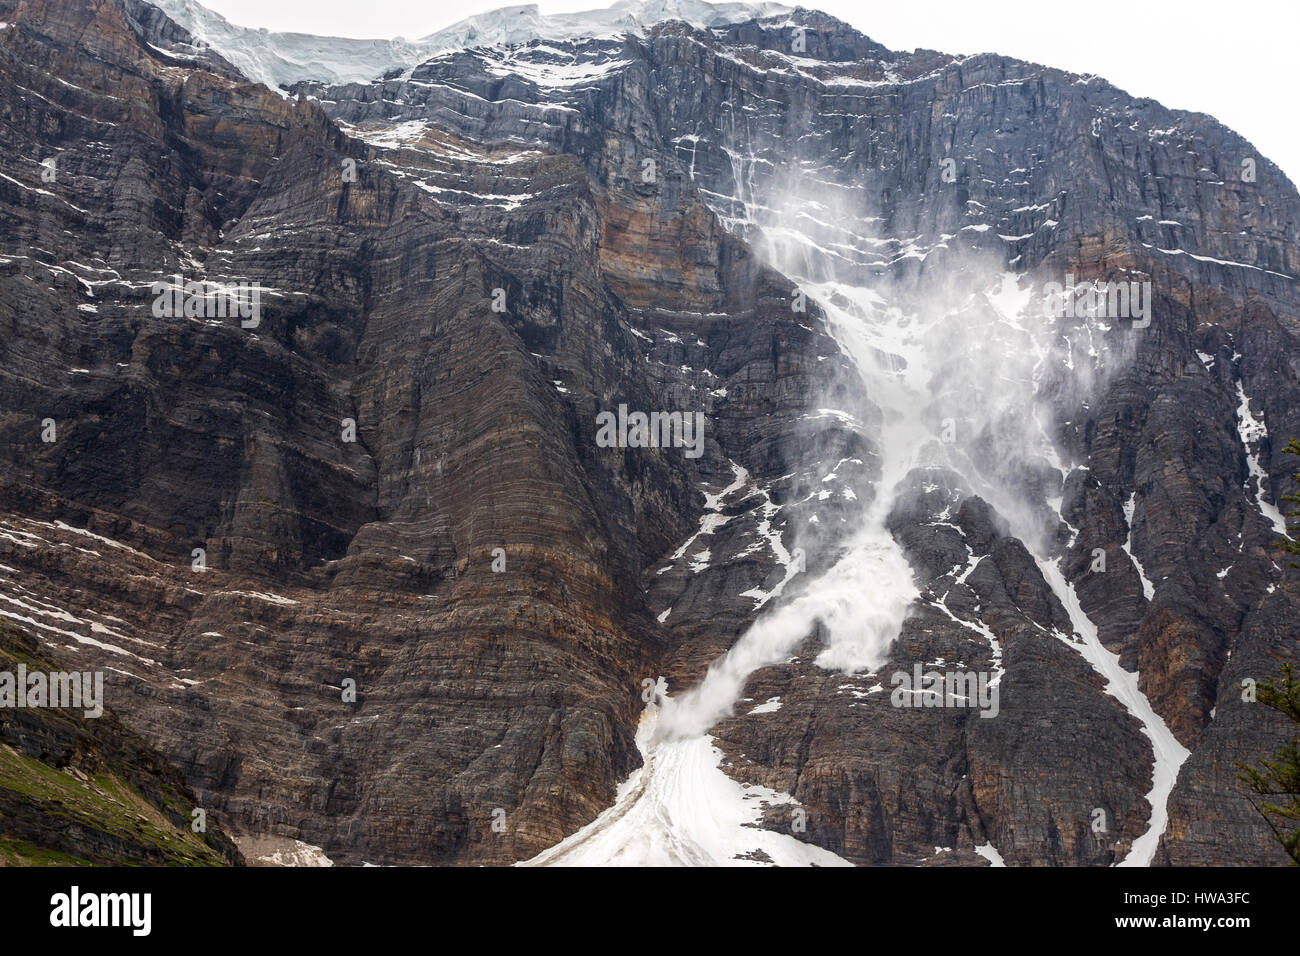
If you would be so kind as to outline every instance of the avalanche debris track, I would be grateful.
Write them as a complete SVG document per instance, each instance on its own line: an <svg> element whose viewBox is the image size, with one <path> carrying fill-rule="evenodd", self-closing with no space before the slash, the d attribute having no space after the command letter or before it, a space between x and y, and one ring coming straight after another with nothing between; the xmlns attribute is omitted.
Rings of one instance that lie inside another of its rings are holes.
<svg viewBox="0 0 1300 956"><path fill-rule="evenodd" d="M666 739L656 735L664 708L651 702L643 716L636 736L646 762L620 786L616 802L589 825L521 866L756 866L768 862L781 866L846 866L850 864L824 849L758 826L764 805L792 804L791 798L766 788L738 783L720 769L721 754L707 735Z"/></svg>
<svg viewBox="0 0 1300 956"><path fill-rule="evenodd" d="M1037 557L1036 561L1041 572L1068 613L1078 641L1058 632L1056 636L1078 651L1098 673L1106 679L1106 692L1117 699L1125 709L1141 723L1143 732L1150 740L1153 752L1152 788L1147 797L1151 810L1147 831L1132 842L1129 852L1118 866L1151 866L1160 840L1168 824L1167 804L1180 768L1191 753L1178 742L1163 719L1156 713L1138 685L1138 674L1124 670L1120 665L1118 655L1110 651L1101 643L1095 626L1081 607L1076 591L1060 571L1059 562Z"/></svg>
<svg viewBox="0 0 1300 956"><path fill-rule="evenodd" d="M645 764L621 788L614 808L532 862L727 864L760 849L743 789L718 769L721 755L708 735L711 726L731 715L751 673L786 659L818 623L827 637L816 665L849 674L879 669L920 591L887 521L910 474L944 468L1000 509L1032 552L1042 552L1051 526L1062 524L1059 498L1028 502L1000 463L982 469L969 442L945 440L936 423L972 420L971 404L990 396L992 409L972 430L1014 422L1016 455L1068 476L1046 426L1038 388L1045 365L1054 363L1080 379L1094 374L1101 353L1090 344L1091 366L1061 352L1053 320L1035 312L1034 287L1017 275L975 264L955 300L950 290L894 304L886 281L868 283L808 234L849 228L843 214L799 195L799 186L782 195L755 198L752 165L734 143L726 147L740 195L712 199L724 208L744 207L745 217L728 223L820 306L829 331L860 376L861 386L879 414L873 440L881 456L875 496L858 507L858 527L846 538L842 556L825 572L783 603L767 609L692 690L649 706L638 739ZM1067 611L1083 643L1069 642L1107 682L1107 691L1138 719L1152 744L1154 764L1149 829L1135 841L1123 865L1149 865L1167 823L1166 802L1187 754L1112 653L1105 648L1056 562L1038 556L1039 569ZM945 596L936 605L950 618L988 642L998 684L1006 671L997 635L980 619L965 620L948 609ZM762 848L772 861L817 862L792 850L805 845L783 834L764 833ZM1003 864L997 848L988 843L972 848L994 865ZM736 483L709 501L714 505L748 478L736 465ZM871 408L844 412L849 421L871 421ZM964 583L980 560L973 552L957 583ZM964 366L955 374L949 364L955 352ZM974 315L982 332L963 330ZM1091 344L1096 329L1084 328Z"/></svg>

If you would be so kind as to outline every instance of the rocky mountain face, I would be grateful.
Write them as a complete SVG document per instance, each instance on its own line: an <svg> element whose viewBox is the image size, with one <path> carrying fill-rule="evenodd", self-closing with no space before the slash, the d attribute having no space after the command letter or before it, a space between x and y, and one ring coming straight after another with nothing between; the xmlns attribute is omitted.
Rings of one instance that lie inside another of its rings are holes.
<svg viewBox="0 0 1300 956"><path fill-rule="evenodd" d="M1242 690L1296 655L1295 580L1276 550L1292 464L1280 449L1300 428L1300 196L1279 169L1214 120L1135 99L1101 81L999 57L890 52L836 20L810 11L654 23L636 31L458 48L369 81L268 89L144 0L0 0L0 143L0 615L79 667L105 669L108 706L171 762L250 860L306 844L338 863L512 863L636 818L626 804L692 790L619 784L683 771L643 731L732 647L739 701L705 724L728 777L758 792L752 823L857 864L1180 865L1286 862L1236 781L1237 765L1277 750L1287 729ZM898 706L893 677L918 667L992 675L998 711ZM702 446L611 448L598 423L619 408L703 415ZM1149 290L1120 316L1041 308L1045 287L1097 281ZM220 309L224 292L257 284L257 310ZM777 620L790 636L749 655ZM718 863L697 847L679 860Z"/></svg>
<svg viewBox="0 0 1300 956"><path fill-rule="evenodd" d="M194 816L195 799L178 771L119 722L111 713L69 712L46 708L0 709L0 865L230 865L244 862L230 839L217 828ZM0 623L0 668L12 676L21 665L30 673L69 672L67 667L50 659L39 649L37 641L6 621Z"/></svg>

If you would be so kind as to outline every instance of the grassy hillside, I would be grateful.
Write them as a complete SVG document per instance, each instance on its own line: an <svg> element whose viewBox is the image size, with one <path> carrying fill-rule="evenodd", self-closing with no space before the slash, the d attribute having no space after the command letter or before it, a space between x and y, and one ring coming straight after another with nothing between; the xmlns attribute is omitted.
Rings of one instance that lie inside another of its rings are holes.
<svg viewBox="0 0 1300 956"><path fill-rule="evenodd" d="M230 865L243 862L231 840L207 818L207 834L192 833L190 826L195 799L177 770L107 710L99 719L86 719L80 710L0 708L0 865ZM0 671L15 672L20 661L30 670L46 672L68 669L40 650L35 639L0 620Z"/></svg>

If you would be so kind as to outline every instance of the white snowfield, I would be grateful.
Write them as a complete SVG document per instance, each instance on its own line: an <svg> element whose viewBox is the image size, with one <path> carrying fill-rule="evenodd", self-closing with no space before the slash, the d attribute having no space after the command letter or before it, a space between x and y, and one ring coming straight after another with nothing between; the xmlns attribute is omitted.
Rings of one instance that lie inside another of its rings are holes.
<svg viewBox="0 0 1300 956"><path fill-rule="evenodd" d="M1236 386L1239 403L1237 411L1239 436L1246 454L1249 476L1247 488L1254 482L1254 495L1259 511L1270 523L1277 535L1290 538L1286 522L1278 507L1269 498L1268 477L1260 462L1258 450L1254 446L1268 437L1267 427L1262 419L1256 419L1251 410L1251 400L1246 394L1242 382L1238 379Z"/></svg>
<svg viewBox="0 0 1300 956"><path fill-rule="evenodd" d="M330 867L334 865L322 849L311 845L299 840L294 840L292 849L283 850L277 849L266 855L258 858L258 862L266 865L277 866L320 867Z"/></svg>
<svg viewBox="0 0 1300 956"><path fill-rule="evenodd" d="M308 79L331 84L371 82L394 70L408 71L442 52L472 48L510 46L537 40L560 40L577 37L615 37L627 34L640 35L656 23L679 18L701 29L754 18L788 14L792 8L776 3L705 3L698 0L623 0L605 8L565 14L542 14L536 4L506 7L470 17L420 39L355 39L269 31L236 25L193 0L150 0L201 43L213 49L249 78L275 89ZM580 75L563 79L560 86L585 78Z"/></svg>
<svg viewBox="0 0 1300 956"><path fill-rule="evenodd" d="M845 859L787 834L755 827L765 804L791 804L791 799L766 788L738 783L720 769L721 753L705 735L655 740L662 708L651 702L644 713L636 737L646 763L620 786L615 803L588 826L520 866L751 866L769 864L781 866L849 866Z"/></svg>

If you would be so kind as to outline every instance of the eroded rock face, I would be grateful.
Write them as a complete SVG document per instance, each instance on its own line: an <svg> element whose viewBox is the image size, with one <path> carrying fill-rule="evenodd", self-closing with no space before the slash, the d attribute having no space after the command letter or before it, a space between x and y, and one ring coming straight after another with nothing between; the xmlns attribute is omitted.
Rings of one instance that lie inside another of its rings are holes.
<svg viewBox="0 0 1300 956"><path fill-rule="evenodd" d="M806 47L794 57L788 17L704 31L670 22L641 35L457 51L373 84L300 84L289 98L252 83L146 3L0 1L6 174L0 181L0 614L76 658L111 667L110 705L176 764L220 824L245 841L302 841L340 863L506 863L533 856L594 819L640 759L633 739L645 680L663 676L673 694L694 683L760 614L834 564L887 472L888 397L864 380L826 311L848 308L833 286L875 289L899 310L920 309L930 286L976 262L1019 283L1137 277L1153 288L1148 328L1068 320L1052 327L1054 363L1006 358L1007 377L1030 381L1056 461L1008 456L995 379L968 381L969 354L936 350L934 376L970 408L952 422L973 472L916 467L887 518L919 591L885 665L849 675L815 664L826 636L815 624L792 659L752 673L735 716L714 727L733 776L791 794L807 809L806 838L858 864L984 863L974 848L994 846L1009 864L1111 865L1147 832L1154 767L1150 737L1093 666L1045 563L1058 559L1083 613L1190 756L1179 770L1157 863L1274 863L1283 859L1235 785L1234 764L1274 750L1285 732L1236 689L1295 653L1295 616L1269 511L1292 486L1281 444L1300 429L1295 352L1300 199L1279 171L1228 130L1086 79L1002 58L892 53L831 18L799 11ZM890 675L917 665L1000 673L999 712L894 707ZM700 449L604 447L596 421L617 408L704 414ZM257 318L157 315L154 283L174 277L260 287ZM1026 503L1045 533L1024 535L1009 500ZM1015 494L995 502L969 478L976 470ZM789 808L770 808L768 826L788 829Z"/></svg>
<svg viewBox="0 0 1300 956"><path fill-rule="evenodd" d="M0 671L15 685L6 689L11 697L0 711L0 866L30 865L215 866L240 864L244 861L231 839L196 810L195 799L178 770L103 708L93 672L74 671L66 662L51 658L39 648L38 641L6 621L0 623ZM15 707L14 690L20 687L24 701L41 706ZM62 696L75 681L78 697ZM30 675L41 675L39 685Z"/></svg>

